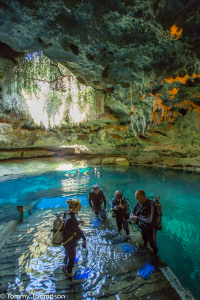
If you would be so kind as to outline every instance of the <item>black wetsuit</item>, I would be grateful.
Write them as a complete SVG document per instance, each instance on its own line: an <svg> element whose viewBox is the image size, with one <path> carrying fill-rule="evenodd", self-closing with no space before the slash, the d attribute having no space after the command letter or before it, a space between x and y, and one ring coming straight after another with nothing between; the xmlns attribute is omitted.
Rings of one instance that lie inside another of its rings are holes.
<svg viewBox="0 0 200 300"><path fill-rule="evenodd" d="M89 197L89 203L92 209L93 208L94 208L96 216L98 217L99 214L101 210L101 206L104 201L104 207L106 207L106 199L104 194L102 190L99 190L98 194L95 193L93 189L91 192L90 190Z"/></svg>
<svg viewBox="0 0 200 300"><path fill-rule="evenodd" d="M67 209L65 217L64 215L63 230L63 241L66 255L64 260L65 266L65 268L69 274L70 272L71 274L74 263L74 261L76 254L76 242L81 238L86 239L85 236L80 228L79 228L77 219L76 219L75 215L76 214ZM71 240L66 243L65 243L72 235L73 237ZM69 262L68 259L68 257L69 258ZM73 234L76 233L75 235ZM68 260L68 264L67 263Z"/></svg>
<svg viewBox="0 0 200 300"><path fill-rule="evenodd" d="M112 209L113 207L113 210L116 205L118 208L118 210L114 210L114 214L116 215L116 223L118 228L118 232L120 232L122 228L122 225L127 234L129 234L128 222L129 216L129 209L127 201L124 200L126 199L123 199L125 207L122 209L123 208L119 207L120 203L120 201L121 200L114 198L112 200Z"/></svg>
<svg viewBox="0 0 200 300"><path fill-rule="evenodd" d="M142 237L144 241L144 246L146 246L148 242L153 250L153 254L156 255L158 251L158 248L156 242L156 230L154 224L154 215L155 213L154 206L151 200L148 199L142 204L138 202L133 208L131 213L137 216L137 225L139 222L139 226L141 229L142 233Z"/></svg>

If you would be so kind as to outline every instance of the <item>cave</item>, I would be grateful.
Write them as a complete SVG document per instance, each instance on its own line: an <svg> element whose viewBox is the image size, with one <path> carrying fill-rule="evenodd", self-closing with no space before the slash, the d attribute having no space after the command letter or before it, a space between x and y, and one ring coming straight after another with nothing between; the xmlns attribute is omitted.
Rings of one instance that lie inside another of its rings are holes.
<svg viewBox="0 0 200 300"><path fill-rule="evenodd" d="M200 40L200 4L198 0L151 0L147 1L133 0L67 0L35 0L31 1L17 0L0 0L0 178L5 185L7 180L18 180L16 176L35 176L40 173L58 170L67 172L72 169L97 167L106 173L113 168L120 174L126 170L137 170L139 177L146 172L156 177L157 171L161 179L170 175L176 182L176 175L184 180L183 175L196 182L200 171ZM93 299L104 298L129 299L121 285L119 291L110 288L110 294L96 292L93 298L91 294L80 295L78 290L69 295L72 299ZM166 294L157 288L159 299L179 299L181 289L175 288L171 282L173 289ZM7 270L0 275L0 294L15 295L4 283L4 277L13 275ZM190 273L193 280L199 278L199 266L194 265ZM26 222L34 216L27 201L29 215ZM136 273L130 273L133 284L137 281ZM17 287L18 295L30 293ZM131 297L146 299L143 293ZM6 221L2 213L2 229ZM108 277L110 287L115 282ZM170 273L164 273L165 278L170 278ZM191 293L197 295L200 287ZM2 203L10 203L2 197ZM41 190L41 200L44 195ZM11 216L7 221L12 222ZM51 293L48 289L44 293ZM134 191L132 197L135 201ZM7 283L12 284L7 278Z"/></svg>

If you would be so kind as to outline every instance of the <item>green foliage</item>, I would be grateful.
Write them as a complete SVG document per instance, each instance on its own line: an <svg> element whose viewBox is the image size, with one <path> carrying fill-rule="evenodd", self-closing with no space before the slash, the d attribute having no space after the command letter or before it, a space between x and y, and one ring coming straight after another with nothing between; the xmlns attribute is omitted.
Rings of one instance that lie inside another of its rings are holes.
<svg viewBox="0 0 200 300"><path fill-rule="evenodd" d="M60 94L59 93L59 92L53 90L53 92L48 94L48 97L46 99L46 108L47 114L49 118L53 115L54 115L59 111L59 107L60 107L62 103L62 99Z"/></svg>
<svg viewBox="0 0 200 300"><path fill-rule="evenodd" d="M3 96L4 100L2 104L2 107L4 111L8 111L10 112L17 118L24 114L27 115L28 111L28 109L20 88L17 84L17 80L19 76L19 72L18 69L10 69L7 74L6 78L4 82Z"/></svg>
<svg viewBox="0 0 200 300"><path fill-rule="evenodd" d="M92 88L90 88L87 93L88 93L88 98L90 103L94 103L95 99L95 90Z"/></svg>
<svg viewBox="0 0 200 300"><path fill-rule="evenodd" d="M141 132L144 134L148 127L151 123L151 115L153 110L151 102L146 102L142 104L144 105L136 106L134 108L134 114L130 116L130 118L133 130L136 136L137 136L137 133Z"/></svg>
<svg viewBox="0 0 200 300"><path fill-rule="evenodd" d="M54 63L48 58L40 52L39 53L35 52L37 53L29 54L24 57L20 57L17 59L18 65L10 69L8 76L7 76L5 85L7 89L7 94L11 94L14 92L20 95L23 88L26 93L30 94L35 93L40 89L38 82L51 82L56 80L59 78L69 75L70 73L65 67L58 63L58 64Z"/></svg>
<svg viewBox="0 0 200 300"><path fill-rule="evenodd" d="M23 114L30 115L28 104L38 99L46 112L49 119L49 125L50 127L51 117L56 115L59 111L61 105L65 103L65 116L64 118L67 123L74 123L73 118L69 118L72 102L79 107L80 112L86 111L88 117L96 115L96 98L95 100L96 91L84 85L79 83L75 76L68 71L65 67L58 63L53 62L40 52L38 52L31 54L27 54L18 58L17 65L8 71L4 85L3 92L4 101L2 105L3 111L13 112L17 117Z"/></svg>
<svg viewBox="0 0 200 300"><path fill-rule="evenodd" d="M69 93L68 93L66 101L66 102L69 107L72 101L72 95Z"/></svg>
<svg viewBox="0 0 200 300"><path fill-rule="evenodd" d="M32 93L36 95L41 90L40 85L41 82L44 83L46 82L50 84L55 82L55 88L58 92L49 93L47 97L46 102L47 113L49 117L57 112L62 102L61 96L59 96L59 91L66 92L66 89L58 89L56 85L56 80L65 76L70 76L70 71L60 64L54 63L41 52L37 52L32 54L27 54L24 56L20 56L17 60L17 65L9 70L4 83L4 87L3 91L4 97L3 110L9 110L15 113L16 117L21 114L28 113L28 109L23 95L23 91L31 97Z"/></svg>
<svg viewBox="0 0 200 300"><path fill-rule="evenodd" d="M81 89L81 88L80 84L78 80L76 80L76 83L78 91L82 90Z"/></svg>
<svg viewBox="0 0 200 300"><path fill-rule="evenodd" d="M78 104L80 111L83 111L88 104L90 108L90 113L94 113L95 103L95 93L96 91L92 88L89 89L83 85L80 85L80 84L76 82L78 90Z"/></svg>

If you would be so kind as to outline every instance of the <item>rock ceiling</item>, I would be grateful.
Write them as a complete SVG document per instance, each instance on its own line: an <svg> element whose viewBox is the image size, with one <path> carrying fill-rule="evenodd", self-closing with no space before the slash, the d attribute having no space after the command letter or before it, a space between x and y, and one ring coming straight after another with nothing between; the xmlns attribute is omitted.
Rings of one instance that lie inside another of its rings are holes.
<svg viewBox="0 0 200 300"><path fill-rule="evenodd" d="M7 70L15 65L17 57L23 53L32 53L36 51L41 51L53 61L61 63L69 69L77 78L80 83L90 86L100 92L104 101L104 112L94 123L85 123L79 126L57 128L53 131L45 131L41 128L28 127L23 129L23 120L13 120L12 116L1 114L1 134L8 136L0 146L3 151L20 148L57 148L64 142L73 142L77 141L81 144L87 144L90 153L126 155L136 163L194 166L200 166L200 160L198 156L200 144L200 98L200 36L200 2L195 0L62 0L53 1L49 0L12 1L0 0L0 83L2 87ZM37 137L31 145L26 141L32 139L33 135ZM3 96L0 101L4 101Z"/></svg>

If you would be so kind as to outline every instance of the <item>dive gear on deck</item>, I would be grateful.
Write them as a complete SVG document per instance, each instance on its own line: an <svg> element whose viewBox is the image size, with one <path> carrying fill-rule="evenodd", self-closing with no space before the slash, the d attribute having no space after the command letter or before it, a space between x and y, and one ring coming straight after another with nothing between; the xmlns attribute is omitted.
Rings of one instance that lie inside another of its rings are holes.
<svg viewBox="0 0 200 300"><path fill-rule="evenodd" d="M75 272L74 277L74 279L83 279L89 276L94 270L91 268L82 268Z"/></svg>
<svg viewBox="0 0 200 300"><path fill-rule="evenodd" d="M137 249L137 246L132 245L128 244L124 244L126 245L121 245L122 251L125 252L131 253L135 253Z"/></svg>
<svg viewBox="0 0 200 300"><path fill-rule="evenodd" d="M98 228L100 224L100 220L97 216L92 223L91 226L91 227L96 228Z"/></svg>
<svg viewBox="0 0 200 300"><path fill-rule="evenodd" d="M145 263L142 268L138 271L138 274L144 278L145 279L149 279L149 275L150 275L154 272L155 268L155 266L154 266L149 263Z"/></svg>

